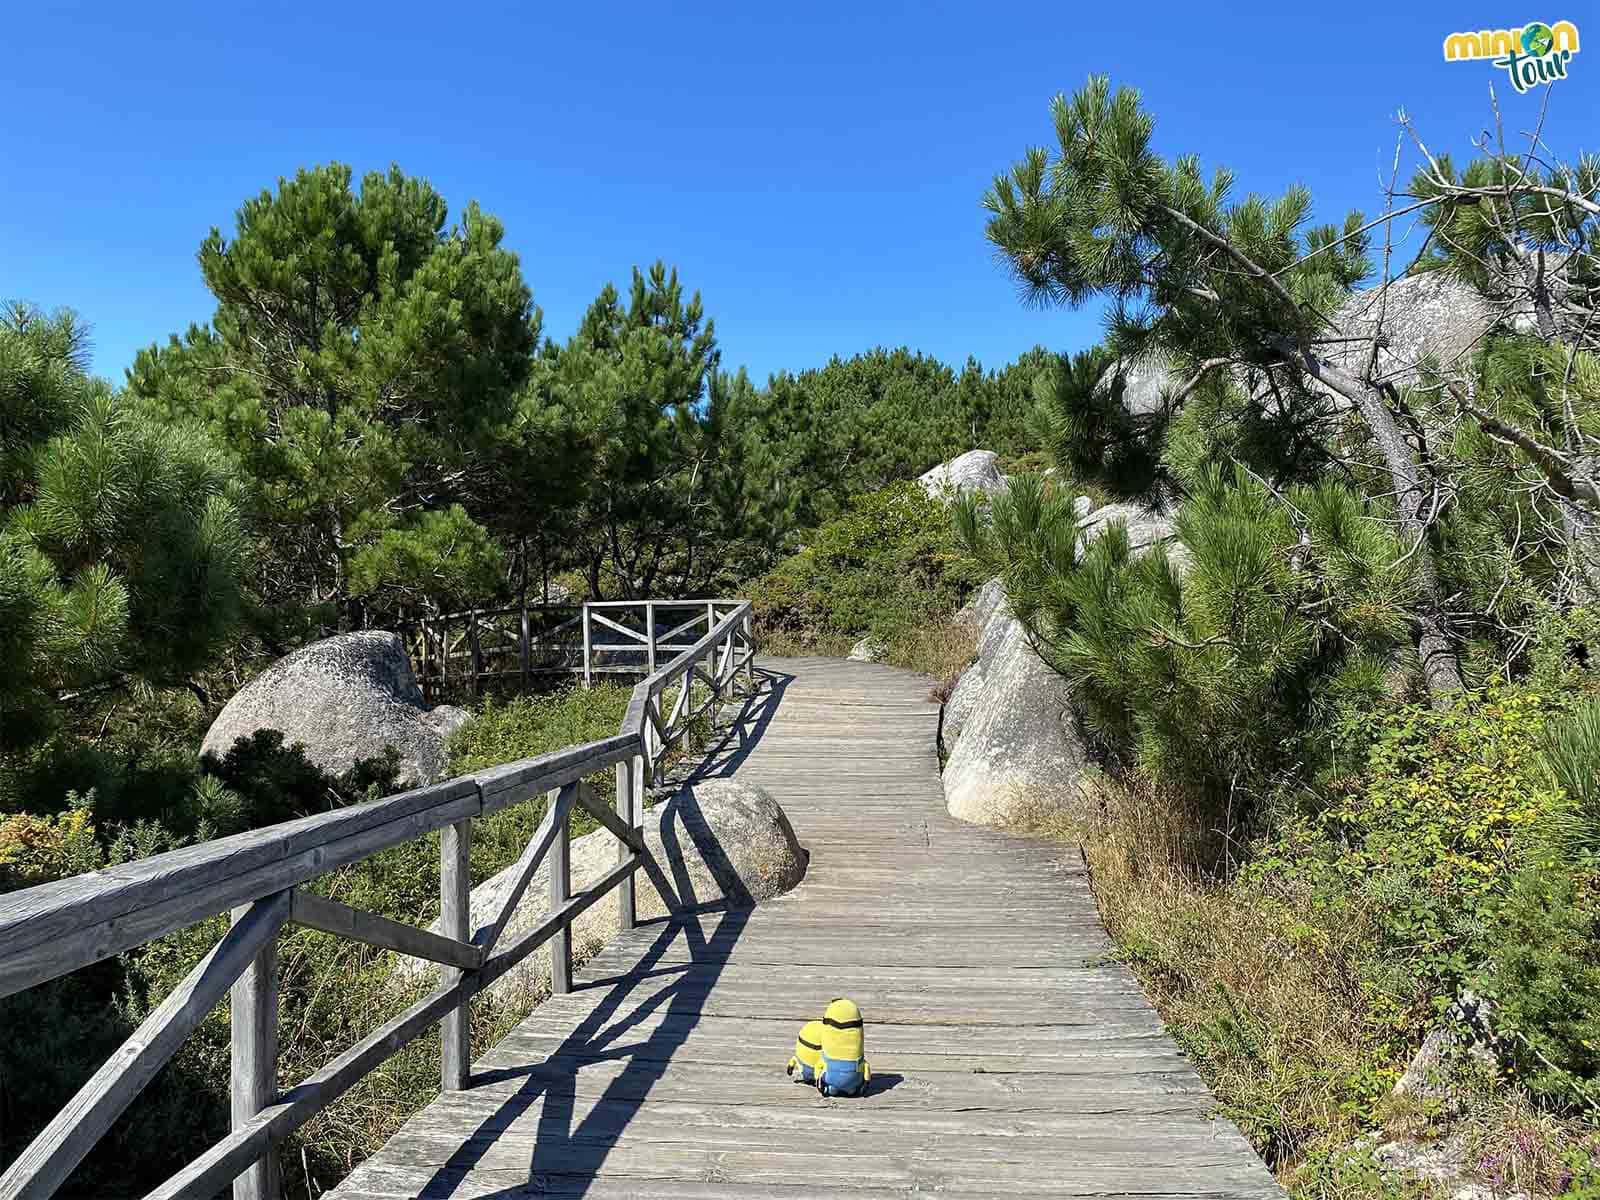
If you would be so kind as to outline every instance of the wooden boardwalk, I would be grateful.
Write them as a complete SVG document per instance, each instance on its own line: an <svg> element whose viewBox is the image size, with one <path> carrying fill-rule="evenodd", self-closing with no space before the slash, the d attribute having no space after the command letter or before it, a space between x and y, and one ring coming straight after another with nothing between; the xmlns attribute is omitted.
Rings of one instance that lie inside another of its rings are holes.
<svg viewBox="0 0 1600 1200"><path fill-rule="evenodd" d="M934 744L937 714L925 679L887 667L828 659L764 660L763 689L701 772L758 782L782 803L810 857L806 880L789 895L751 911L719 911L642 927L617 939L575 976L573 993L548 1000L474 1068L471 1086L433 1102L331 1195L346 1200L586 1195L597 1197L817 1197L1066 1195L1280 1197L1283 1193L1235 1128L1209 1115L1214 1103L1125 968L1105 960L1109 948L1080 864L1056 846L967 825L946 816ZM862 1006L874 1086L865 1098L826 1100L783 1076L798 1027L843 993Z"/></svg>

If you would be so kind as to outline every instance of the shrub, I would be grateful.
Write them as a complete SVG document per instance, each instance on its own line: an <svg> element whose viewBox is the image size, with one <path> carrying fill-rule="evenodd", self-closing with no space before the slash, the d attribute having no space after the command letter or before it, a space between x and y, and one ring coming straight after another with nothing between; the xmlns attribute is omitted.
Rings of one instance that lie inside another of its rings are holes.
<svg viewBox="0 0 1600 1200"><path fill-rule="evenodd" d="M0 821L0 892L32 886L95 869L100 865L102 854L96 841L92 815L93 796L72 796L74 802L67 811L50 818L19 813Z"/></svg>
<svg viewBox="0 0 1600 1200"><path fill-rule="evenodd" d="M1519 840L1554 802L1556 794L1543 783L1534 755L1553 704L1538 693L1509 691L1478 694L1447 710L1398 703L1345 715L1345 737L1354 722L1369 741L1360 781L1337 784L1327 806L1303 820L1285 823L1273 851L1249 868L1256 875L1298 876L1312 881L1320 904L1336 912L1355 905L1378 912L1365 984L1377 1018L1402 1045L1420 1036L1478 972L1493 950L1492 930L1516 872Z"/></svg>
<svg viewBox="0 0 1600 1200"><path fill-rule="evenodd" d="M257 827L387 795L396 790L401 764L399 751L388 745L380 757L358 760L350 769L335 776L309 760L301 743L286 745L280 730L261 729L246 737L240 737L221 759L209 752L200 759L205 774L192 795L198 818L208 812L230 811L229 819L241 827Z"/></svg>
<svg viewBox="0 0 1600 1200"><path fill-rule="evenodd" d="M1206 471L1176 520L1182 555L1159 548L1135 556L1124 527L1115 524L1082 549L1068 491L1037 477L1017 477L986 523L969 503L956 509L962 536L977 559L1004 577L1013 612L1037 639L1045 659L1071 682L1075 700L1110 749L1132 759L1165 786L1183 789L1218 820L1234 820L1316 752L1333 695L1377 692L1384 658L1404 642L1411 582L1400 544L1351 489L1333 484L1274 492L1242 469Z"/></svg>
<svg viewBox="0 0 1600 1200"><path fill-rule="evenodd" d="M977 578L974 565L959 550L944 502L928 496L919 483L909 480L852 498L845 513L814 531L810 544L752 584L748 592L755 606L759 635L767 645L781 639L807 646L865 635L890 644L916 626L953 613Z"/></svg>

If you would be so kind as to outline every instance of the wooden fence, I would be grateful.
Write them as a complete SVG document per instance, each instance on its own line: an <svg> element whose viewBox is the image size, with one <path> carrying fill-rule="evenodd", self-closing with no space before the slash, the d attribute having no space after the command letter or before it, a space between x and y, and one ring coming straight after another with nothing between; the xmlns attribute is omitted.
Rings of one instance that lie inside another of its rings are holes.
<svg viewBox="0 0 1600 1200"><path fill-rule="evenodd" d="M710 628L635 686L618 735L389 797L184 848L172 852L0 896L0 997L11 995L227 911L233 916L228 932L0 1177L0 1200L41 1200L52 1195L226 992L232 995L232 1132L146 1197L205 1200L232 1183L235 1200L279 1200L274 1146L434 1024L442 1026L442 1088L464 1088L469 1070L469 1002L547 941L552 944L552 991L570 990L570 926L575 917L615 889L624 930L635 925L633 874L646 860L641 806L661 758L743 676L753 680L754 631L748 602L710 602L701 618ZM438 963L443 969L440 985L309 1077L281 1092L277 1087L277 931L288 921ZM437 830L441 835L441 934L340 904L304 888L310 880ZM473 819L548 795L547 813L517 863L517 883L493 921L472 930L468 865ZM571 892L567 820L576 806L584 808L619 841L618 865L583 893ZM541 862L551 862L549 912L541 924L502 945L500 937ZM607 768L616 772L616 811L599 802L583 779ZM586 615L583 626L616 627ZM650 641L652 655L670 638Z"/></svg>
<svg viewBox="0 0 1600 1200"><path fill-rule="evenodd" d="M459 612L428 618L404 627L403 633L423 694L432 702L460 693L481 694L487 685L512 683L526 686L540 676L581 674L587 687L597 675L647 675L655 673L659 662L685 650L743 602L735 600L686 600L601 601L578 604L521 605Z"/></svg>

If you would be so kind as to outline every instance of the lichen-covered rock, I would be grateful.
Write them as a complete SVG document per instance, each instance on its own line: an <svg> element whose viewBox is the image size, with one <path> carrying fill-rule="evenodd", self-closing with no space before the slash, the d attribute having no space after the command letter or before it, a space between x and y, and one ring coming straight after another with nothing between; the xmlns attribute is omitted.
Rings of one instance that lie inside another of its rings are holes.
<svg viewBox="0 0 1600 1200"><path fill-rule="evenodd" d="M984 686L984 670L981 660L975 660L962 673L944 704L942 715L941 735L947 747L956 741L976 710Z"/></svg>
<svg viewBox="0 0 1600 1200"><path fill-rule="evenodd" d="M858 640L852 648L848 656L849 661L876 663L882 661L885 654L885 647L881 641L869 635Z"/></svg>
<svg viewBox="0 0 1600 1200"><path fill-rule="evenodd" d="M783 810L763 788L733 778L694 783L645 813L645 842L669 889L686 908L722 903L744 908L777 897L797 885L805 874L806 857ZM569 851L573 893L586 889L618 863L620 842L603 828L573 840ZM619 912L615 892L579 914L571 926L574 958L589 958L617 931ZM502 946L541 923L549 912L549 860L539 866L500 938ZM502 999L548 991L550 967L549 950L537 951L489 987L489 994ZM496 918L516 881L515 863L472 890L471 925L476 930ZM652 870L635 872L636 910L640 920L666 915L670 909L655 884ZM411 980L435 968L419 959L397 958L396 974Z"/></svg>
<svg viewBox="0 0 1600 1200"><path fill-rule="evenodd" d="M993 661L998 642L1004 636L1009 615L1006 611L1006 598L1003 581L997 577L987 582L956 615L956 621L976 630L978 638L973 661L965 668L944 704L942 715L941 735L946 745L954 743L975 710L983 688L986 663Z"/></svg>
<svg viewBox="0 0 1600 1200"><path fill-rule="evenodd" d="M985 626L996 609L1005 604L1005 593L1003 581L997 577L982 586L956 614L955 620L980 630Z"/></svg>
<svg viewBox="0 0 1600 1200"><path fill-rule="evenodd" d="M1004 491L1006 487L1005 478L998 469L996 453L986 450L973 450L931 469L919 478L919 482L930 496L945 497L980 492L991 496Z"/></svg>
<svg viewBox="0 0 1600 1200"><path fill-rule="evenodd" d="M267 728L282 731L286 744L302 743L309 760L335 775L349 769L360 759L380 757L391 744L401 755L401 782L411 786L443 780L449 772L445 738L468 719L464 711L449 705L428 709L399 636L387 631L364 631L330 637L303 647L268 667L230 700L206 733L201 750L223 757L238 739Z"/></svg>
<svg viewBox="0 0 1600 1200"><path fill-rule="evenodd" d="M1330 361L1359 376L1365 373L1372 351L1372 338L1381 330L1384 336L1378 352L1376 377L1403 386L1416 382L1422 360L1431 357L1446 369L1465 364L1482 337L1497 321L1495 309L1474 287L1441 270L1403 276L1384 288L1376 287L1351 294L1335 315L1333 325L1338 336L1362 340L1332 344L1328 349Z"/></svg>
<svg viewBox="0 0 1600 1200"><path fill-rule="evenodd" d="M1015 823L1022 814L1046 807L1075 811L1081 802L1078 778L1088 761L1068 706L1065 680L1038 658L1020 623L1002 609L991 618L994 634L989 658L983 659L980 691L971 699L943 776L948 811L955 817L977 823L1001 826Z"/></svg>
<svg viewBox="0 0 1600 1200"><path fill-rule="evenodd" d="M948 811L961 819L992 825L1014 824L1021 815L1056 808L1082 819L1084 795L1078 781L1090 762L1067 701L1065 680L1039 657L1021 624L1010 614L1001 580L991 580L962 614L972 621L985 614L978 638L976 660L964 671L945 704L941 731L946 747L953 746L943 774ZM1176 540L1172 519L1159 512L1123 503L1080 512L1080 536L1086 544L1099 537L1115 522L1125 523L1135 555L1162 544L1181 569L1186 561L1185 549Z"/></svg>
<svg viewBox="0 0 1600 1200"><path fill-rule="evenodd" d="M1354 340L1331 341L1321 348L1328 363L1360 378L1366 375L1376 333L1384 334L1378 352L1376 378L1402 387L1417 381L1420 364L1430 356L1446 368L1462 364L1498 318L1495 308L1472 286L1441 270L1403 276L1386 285L1353 292L1334 313L1328 337ZM1130 365L1124 375L1123 405L1138 416L1161 411L1163 394L1184 382L1159 360ZM1524 327L1532 318L1528 313L1512 312L1512 324ZM1336 396L1334 404L1342 409L1350 402Z"/></svg>
<svg viewBox="0 0 1600 1200"><path fill-rule="evenodd" d="M1175 537L1175 529L1172 519L1162 512L1127 503L1112 503L1087 511L1080 519L1079 540L1085 544L1096 540L1112 525L1120 522L1126 527L1131 548L1136 555L1159 544L1171 545Z"/></svg>

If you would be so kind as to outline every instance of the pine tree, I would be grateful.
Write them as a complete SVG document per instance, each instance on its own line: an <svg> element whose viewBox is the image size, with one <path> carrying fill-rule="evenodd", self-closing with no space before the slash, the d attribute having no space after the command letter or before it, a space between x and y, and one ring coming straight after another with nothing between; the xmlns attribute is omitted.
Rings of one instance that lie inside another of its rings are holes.
<svg viewBox="0 0 1600 1200"><path fill-rule="evenodd" d="M1281 769L1315 760L1335 696L1374 695L1382 685L1382 664L1406 635L1417 582L1401 545L1353 488L1330 482L1275 493L1241 466L1226 469L1213 465L1197 476L1175 523L1181 548L1135 555L1125 527L1116 523L1085 548L1068 494L1033 475L1014 476L1007 494L996 499L988 520L970 497L957 504L958 526L971 553L1005 581L1010 609L1029 632L1044 659L1069 680L1077 703L1109 749L1133 759L1150 775L1237 819L1246 802L1261 798Z"/></svg>
<svg viewBox="0 0 1600 1200"><path fill-rule="evenodd" d="M1424 675L1430 691L1440 698L1462 688L1458 649L1440 583L1429 480L1388 394L1373 381L1351 374L1331 360L1321 340L1337 304L1372 270L1361 215L1352 212L1341 227L1309 227L1310 193L1296 185L1272 202L1254 196L1232 202L1230 173L1221 169L1207 182L1194 156L1165 160L1150 149L1154 121L1132 89L1112 91L1106 77L1096 77L1072 97L1058 96L1053 107L1057 152L1036 147L988 190L988 235L1036 302L1077 306L1098 295L1112 301L1108 350L1132 364L1157 356L1175 364L1188 380L1165 397L1174 412L1214 373L1266 375L1265 395L1334 392L1354 406L1368 430L1396 501L1395 518L1417 563L1420 585L1415 619Z"/></svg>
<svg viewBox="0 0 1600 1200"><path fill-rule="evenodd" d="M335 164L301 171L241 206L231 240L214 228L198 252L202 275L218 302L211 323L138 355L129 386L173 415L198 417L234 452L246 476L252 525L264 542L257 588L266 604L284 610L306 603L321 604L325 621L342 607L350 620L354 565L366 547L412 540L408 552L367 555L358 577L370 604L382 610L401 599L405 579L377 568L428 559L427 576L451 576L454 591L494 563L437 556L439 519L423 516L459 502L469 518L484 499L478 488L489 476L475 466L485 445L514 422L517 398L529 376L540 324L516 256L504 248L502 224L472 204L448 230L446 202L425 182L392 169L368 175L354 190L349 167Z"/></svg>
<svg viewBox="0 0 1600 1200"><path fill-rule="evenodd" d="M168 424L84 371L85 330L70 314L50 316L13 304L0 316L0 683L0 749L15 751L43 737L75 704L113 688L137 684L184 686L231 636L238 622L245 543L228 482L227 458L192 424Z"/></svg>
<svg viewBox="0 0 1600 1200"><path fill-rule="evenodd" d="M634 269L627 303L609 283L588 310L575 336L554 354L548 383L553 399L569 412L587 447L588 483L572 517L573 554L595 598L682 594L709 565L699 553L696 538L707 502L700 489L718 450L702 410L718 358L713 323L706 319L699 293L686 298L676 273L658 261L647 274Z"/></svg>

